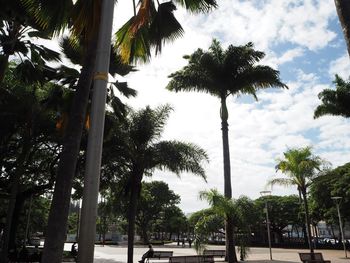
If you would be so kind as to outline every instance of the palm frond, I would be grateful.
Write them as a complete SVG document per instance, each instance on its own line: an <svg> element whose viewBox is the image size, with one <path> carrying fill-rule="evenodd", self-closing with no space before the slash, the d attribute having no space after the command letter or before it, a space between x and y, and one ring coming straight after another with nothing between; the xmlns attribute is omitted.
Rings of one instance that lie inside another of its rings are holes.
<svg viewBox="0 0 350 263"><path fill-rule="evenodd" d="M77 0L71 10L72 24L72 34L86 41L90 39L95 36L98 29L100 23L100 19L102 4L102 0Z"/></svg>
<svg viewBox="0 0 350 263"><path fill-rule="evenodd" d="M284 178L274 178L276 179L272 179L268 181L268 185L272 185L271 186L275 185L290 186L294 184L292 183L294 183L292 179Z"/></svg>
<svg viewBox="0 0 350 263"><path fill-rule="evenodd" d="M81 45L80 46L80 42L77 37L71 36L67 37L67 36L61 39L59 43L61 49L65 56L74 64L78 65L82 65L83 53L84 51Z"/></svg>
<svg viewBox="0 0 350 263"><path fill-rule="evenodd" d="M159 139L164 129L167 120L172 109L169 105L163 105L165 106L160 106L153 110L149 106L137 112L132 113L131 116L132 121L130 127L130 135L135 144L141 147L146 147L155 141Z"/></svg>
<svg viewBox="0 0 350 263"><path fill-rule="evenodd" d="M115 81L117 82L113 83L113 87L114 85L120 93L127 98L134 97L137 95L137 91L135 89L129 88L127 82L123 82Z"/></svg>
<svg viewBox="0 0 350 263"><path fill-rule="evenodd" d="M63 1L47 0L44 1L40 0L19 0L23 5L29 14L33 17L36 24L39 28L43 30L54 31L57 35L63 31L67 26L69 22L69 18L70 12L73 7L73 0L61 0Z"/></svg>
<svg viewBox="0 0 350 263"><path fill-rule="evenodd" d="M198 146L194 144L181 142L177 141L162 141L154 145L153 150L155 156L153 165L160 169L166 169L178 175L182 172L190 172L196 175L200 176L204 179L206 179L205 171L202 166L202 162L208 161L208 157L206 153L203 149Z"/></svg>
<svg viewBox="0 0 350 263"><path fill-rule="evenodd" d="M340 116L348 118L350 117L350 82L347 82L337 75L336 74L334 83L336 84L336 90L330 89L325 89L318 94L320 101L321 99L322 104L317 107L314 113L314 118L318 118L325 115L329 115Z"/></svg>
<svg viewBox="0 0 350 263"><path fill-rule="evenodd" d="M150 48L149 33L146 27L142 27L135 33L131 33L130 29L132 25L135 18L133 17L128 21L116 32L115 37L116 41L114 46L118 51L122 59L123 63L129 63L138 61L145 62L149 61L151 54Z"/></svg>
<svg viewBox="0 0 350 263"><path fill-rule="evenodd" d="M175 17L172 11L176 10L176 6L171 2L166 2L159 5L156 13L154 16L149 28L151 45L155 46L156 54L161 52L163 43L167 41L171 42L183 36L184 31L182 27Z"/></svg>
<svg viewBox="0 0 350 263"><path fill-rule="evenodd" d="M208 12L217 7L218 6L216 1L214 0L174 0L174 1L191 12L195 13L204 12Z"/></svg>
<svg viewBox="0 0 350 263"><path fill-rule="evenodd" d="M116 74L123 76L124 76L130 73L131 72L137 71L134 66L133 66L128 63L124 63L122 58L119 54L119 51L112 46L110 56L110 60L109 73L113 76Z"/></svg>

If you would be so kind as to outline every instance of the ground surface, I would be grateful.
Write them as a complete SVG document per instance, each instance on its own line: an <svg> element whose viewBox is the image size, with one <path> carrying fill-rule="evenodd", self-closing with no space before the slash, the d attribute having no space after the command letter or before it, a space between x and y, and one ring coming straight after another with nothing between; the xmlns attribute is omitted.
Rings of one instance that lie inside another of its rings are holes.
<svg viewBox="0 0 350 263"><path fill-rule="evenodd" d="M273 262L269 260L269 248L251 248L248 258L246 259L247 263L277 263L288 262L286 263L296 262L301 263L297 252L308 252L307 250L295 249L272 249ZM123 263L127 262L127 246L104 246L104 247L97 245L95 248L95 263ZM322 252L325 260L331 260L332 263L350 263L350 258L345 259L344 251L340 250L317 250L314 252ZM193 248L189 248L188 245L184 248L176 246L176 242L165 246L155 246L154 250L171 250L174 252L174 256L187 255L195 255L195 251ZM145 246L136 246L134 249L134 262L137 263L141 259L142 254L146 252L148 248ZM224 249L224 246L208 246L208 249ZM68 251L71 245L67 244Z"/></svg>

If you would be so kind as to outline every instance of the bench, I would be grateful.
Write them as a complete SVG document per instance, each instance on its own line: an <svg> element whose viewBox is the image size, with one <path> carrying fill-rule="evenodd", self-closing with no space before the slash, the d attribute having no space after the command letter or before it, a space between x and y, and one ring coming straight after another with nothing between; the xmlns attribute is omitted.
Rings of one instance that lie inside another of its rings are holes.
<svg viewBox="0 0 350 263"><path fill-rule="evenodd" d="M150 262L148 261L153 260L159 259L158 260L164 259L168 259L173 256L173 251L154 251L152 257L148 257L146 258L146 262Z"/></svg>
<svg viewBox="0 0 350 263"><path fill-rule="evenodd" d="M209 250L205 249L203 252L203 255L210 255L214 257L225 257L226 253L226 251L224 250Z"/></svg>
<svg viewBox="0 0 350 263"><path fill-rule="evenodd" d="M324 260L322 254L323 253L299 253L300 260L304 263L329 263L332 261L328 260Z"/></svg>
<svg viewBox="0 0 350 263"><path fill-rule="evenodd" d="M169 259L169 263L214 263L214 257L211 255L194 255L190 256L180 256L170 257Z"/></svg>

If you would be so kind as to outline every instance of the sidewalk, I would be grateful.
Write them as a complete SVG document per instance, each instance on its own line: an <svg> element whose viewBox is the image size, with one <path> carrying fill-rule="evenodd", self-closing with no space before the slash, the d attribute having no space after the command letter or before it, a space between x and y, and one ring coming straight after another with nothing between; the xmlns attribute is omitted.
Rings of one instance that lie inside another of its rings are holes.
<svg viewBox="0 0 350 263"><path fill-rule="evenodd" d="M308 250L296 249L288 249L272 248L272 254L273 260L269 261L269 248L251 248L248 257L245 262L250 263L300 263L298 252L308 252ZM95 257L94 262L99 263L127 263L127 246L106 246L102 247L97 245L95 248ZM332 263L350 263L350 258L345 259L344 251L340 250L317 250L314 252L321 252L325 260L331 260ZM154 250L170 250L174 251L174 256L187 255L196 255L195 249L187 247L183 248L180 246L176 246L176 242L172 244L163 246L154 246ZM143 254L148 250L147 246L136 246L134 249L134 262L138 262ZM224 249L224 246L208 246L208 249Z"/></svg>

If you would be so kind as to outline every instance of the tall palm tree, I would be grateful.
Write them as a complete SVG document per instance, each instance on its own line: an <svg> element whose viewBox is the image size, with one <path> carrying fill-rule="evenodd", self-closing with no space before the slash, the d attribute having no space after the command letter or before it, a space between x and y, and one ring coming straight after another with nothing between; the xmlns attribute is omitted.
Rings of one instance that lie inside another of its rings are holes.
<svg viewBox="0 0 350 263"><path fill-rule="evenodd" d="M31 10L38 22L48 27L55 26L55 28L62 29L64 24L72 26L74 35L84 40L84 54L83 65L70 112L70 119L67 125L63 147L57 173L57 178L49 216L49 220L43 258L43 262L61 262L68 215L69 204L72 185L72 179L75 173L77 161L77 157L79 152L82 132L85 119L89 93L94 72L98 31L100 20L101 0L81 0L75 1L72 7L72 0L66 0L58 2L51 0L23 0L27 8ZM146 43L146 48L132 54L134 56L144 57L144 52L150 52L152 38L135 38L137 31L142 27L142 32L147 31L148 27L143 27L145 21L151 20L142 20L145 17L140 15L141 20L132 30L128 30L128 39L138 39L136 42ZM203 10L203 6L216 6L215 0L178 0L176 1L191 11L199 10ZM149 14L152 1L146 0L141 0L139 7L140 12L136 12L136 8L135 4L135 14L140 13ZM160 40L173 40L181 35L177 33L173 34L172 28L161 35ZM131 54L126 50L132 45L127 45L121 44L125 41L119 41L122 54ZM163 25L173 22L168 20L162 20ZM151 13L154 15L159 12Z"/></svg>
<svg viewBox="0 0 350 263"><path fill-rule="evenodd" d="M350 2L347 0L334 0L337 12L341 25L344 36L346 43L349 56L350 56Z"/></svg>
<svg viewBox="0 0 350 263"><path fill-rule="evenodd" d="M304 148L288 149L284 154L284 158L278 161L278 164L276 165L276 169L287 175L287 178L278 178L270 180L269 183L271 186L277 184L287 186L293 185L297 186L298 191L302 198L304 206L305 212L305 220L308 238L309 247L312 254L314 252L311 239L311 232L309 210L307 196L307 190L312 183L312 180L319 175L319 172L323 163L322 159L318 156L313 155L309 146Z"/></svg>
<svg viewBox="0 0 350 263"><path fill-rule="evenodd" d="M169 105L159 107L154 110L148 107L139 111L131 113L126 122L120 124L122 128L121 130L118 147L119 151L123 152L123 157L129 168L127 172L127 190L129 200L128 211L128 263L133 263L133 251L135 228L135 220L138 201L141 189L141 183L144 176L151 176L154 169L166 170L170 171L179 176L181 172L190 172L205 179L205 172L202 166L202 161L209 161L206 152L198 146L194 144L177 141L164 141L160 140L167 120L172 109Z"/></svg>
<svg viewBox="0 0 350 263"><path fill-rule="evenodd" d="M330 89L326 89L319 93L319 98L323 103L317 107L314 113L314 118L318 118L325 115L336 115L348 118L350 117L350 81L343 80L340 76L336 75L334 83L336 84L336 90Z"/></svg>
<svg viewBox="0 0 350 263"><path fill-rule="evenodd" d="M262 89L272 87L287 87L281 81L279 77L279 72L267 66L261 65L255 65L264 57L264 53L253 49L253 44L249 43L243 46L234 46L230 45L227 50L223 50L218 40L213 41L207 52L199 49L189 56L184 56L188 61L188 65L176 72L170 75L171 80L166 88L172 91L194 91L208 93L220 99L221 105L220 112L222 132L224 171L224 193L226 198L232 198L230 162L228 131L228 111L226 103L227 97L231 95L250 94L257 100L256 93L258 89ZM234 248L232 219L229 216L226 221L226 251L229 263L237 261Z"/></svg>

